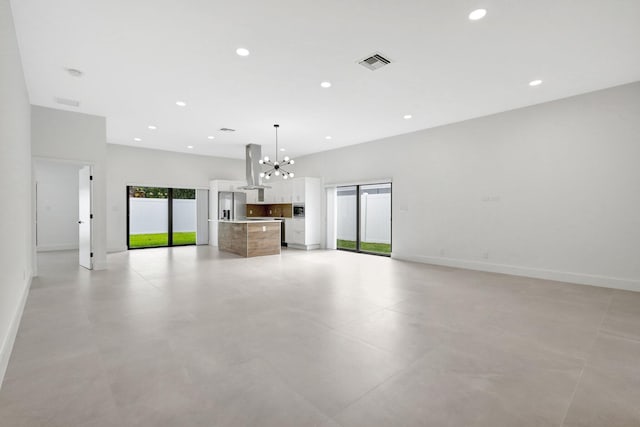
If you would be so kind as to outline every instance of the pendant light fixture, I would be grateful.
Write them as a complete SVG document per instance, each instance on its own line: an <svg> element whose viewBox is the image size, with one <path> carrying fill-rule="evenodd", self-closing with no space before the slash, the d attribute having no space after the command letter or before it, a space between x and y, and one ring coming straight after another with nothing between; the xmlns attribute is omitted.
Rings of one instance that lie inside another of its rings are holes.
<svg viewBox="0 0 640 427"><path fill-rule="evenodd" d="M294 160L289 158L288 155L284 157L281 164L278 160L278 132L279 124L274 124L275 131L276 135L276 152L275 161L271 161L269 157L265 155L264 159L259 160L259 164L267 165L270 169L265 172L260 172L260 177L269 180L272 175L278 176L282 175L283 179L288 179L294 177L294 173L288 171L283 168L283 166L288 166L294 164Z"/></svg>

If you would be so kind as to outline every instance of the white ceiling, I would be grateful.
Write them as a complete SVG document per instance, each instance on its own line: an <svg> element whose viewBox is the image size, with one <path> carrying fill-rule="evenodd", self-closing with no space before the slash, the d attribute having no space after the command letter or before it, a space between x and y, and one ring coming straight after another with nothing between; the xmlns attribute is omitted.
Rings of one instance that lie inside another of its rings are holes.
<svg viewBox="0 0 640 427"><path fill-rule="evenodd" d="M246 142L262 144L264 154L274 155L274 123L280 123L280 144L293 157L449 123L640 80L640 0L292 0L12 0L12 4L31 103L107 117L107 142L243 159ZM393 63L373 73L356 63L375 51L386 55ZM479 6L489 10L484 20L472 22L466 16ZM55 104L54 97L80 100L79 109ZM64 68L76 68L85 72L82 78L71 77ZM234 53L239 46L249 48L251 55L243 58ZM233 135L218 131L222 126L238 129ZM545 82L534 89L527 83L538 78ZM334 85L329 89L319 87L325 79ZM176 107L176 100L187 101L187 108ZM149 123L159 127L155 132L147 129Z"/></svg>

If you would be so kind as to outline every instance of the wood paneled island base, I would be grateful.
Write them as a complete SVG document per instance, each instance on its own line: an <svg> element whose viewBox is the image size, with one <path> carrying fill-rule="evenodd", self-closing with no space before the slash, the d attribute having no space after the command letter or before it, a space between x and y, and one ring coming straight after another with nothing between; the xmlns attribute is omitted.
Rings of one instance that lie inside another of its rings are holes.
<svg viewBox="0 0 640 427"><path fill-rule="evenodd" d="M245 257L253 257L267 255L275 255L281 253L281 222L272 220L250 221L241 220L237 221L229 221L223 220L218 222L218 244L219 250L233 253Z"/></svg>

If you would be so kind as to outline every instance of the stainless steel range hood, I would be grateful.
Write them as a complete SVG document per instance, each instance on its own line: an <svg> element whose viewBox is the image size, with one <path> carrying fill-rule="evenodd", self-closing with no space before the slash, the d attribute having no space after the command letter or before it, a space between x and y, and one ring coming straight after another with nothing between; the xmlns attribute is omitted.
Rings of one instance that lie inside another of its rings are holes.
<svg viewBox="0 0 640 427"><path fill-rule="evenodd" d="M247 185L239 188L249 190L262 190L272 187L262 185L262 178L260 177L261 167L258 161L262 158L261 149L261 145L255 144L248 144L246 147L246 175ZM259 191L259 193L263 193L263 191ZM259 199L263 199L260 196Z"/></svg>

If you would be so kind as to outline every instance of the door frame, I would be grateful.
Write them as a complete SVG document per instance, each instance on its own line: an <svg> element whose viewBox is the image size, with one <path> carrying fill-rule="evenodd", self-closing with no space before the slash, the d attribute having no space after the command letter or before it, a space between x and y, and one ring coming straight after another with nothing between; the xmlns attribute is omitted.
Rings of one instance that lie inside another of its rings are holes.
<svg viewBox="0 0 640 427"><path fill-rule="evenodd" d="M78 174L82 171L85 167L89 169L89 239L89 268L81 264L81 266L90 270L94 270L94 239L93 235L94 203L93 175L94 173L93 166L89 165L84 165L79 169ZM78 245L79 257L82 249L80 244L81 234L79 229L79 240ZM80 228L80 218L78 218L78 225ZM78 193L78 199L80 199L80 196ZM79 181L79 175L78 178Z"/></svg>
<svg viewBox="0 0 640 427"><path fill-rule="evenodd" d="M197 219L196 222L196 242L183 244L173 244L173 189L191 189L195 191L198 189L196 188L170 187L165 186L145 185L126 185L126 238L127 250L149 249L154 248L180 247L183 246L193 246L197 245ZM129 196L131 187L142 187L165 188L167 189L168 212L167 245L160 246L130 247L130 198ZM196 206L196 216L197 214L197 204ZM196 193L196 199L197 197L197 191Z"/></svg>
<svg viewBox="0 0 640 427"><path fill-rule="evenodd" d="M78 169L88 165L92 170L92 174L95 176L96 163L93 161L87 161L76 159L59 158L36 155L31 155L31 167L32 171L31 176L32 183L31 188L31 216L32 232L31 241L32 263L32 277L38 277L38 254L36 237L37 235L37 209L38 205L37 194L37 183L35 170L37 161L44 161L54 163L73 165L78 166ZM94 234L95 229L93 220L91 222L92 227L91 240L91 252L96 253ZM91 205L91 211L95 216L94 195L95 190L92 181L91 192L92 190ZM95 256L92 262L93 269L96 269L95 260ZM99 265L98 269L103 269L107 267Z"/></svg>
<svg viewBox="0 0 640 427"><path fill-rule="evenodd" d="M387 181L377 182L370 182L359 184L352 184L336 185L336 213L337 211L338 188L355 187L356 195L356 249L338 248L336 244L336 249L348 252L361 253L386 257L391 257L393 245L393 184L391 180ZM387 254L362 250L360 247L361 241L361 207L360 186L379 185L382 184L390 184L390 231L391 241L390 245L391 251ZM337 214L335 219L336 225L336 233L337 231L337 225L338 217Z"/></svg>

